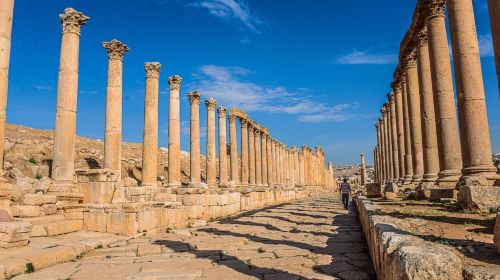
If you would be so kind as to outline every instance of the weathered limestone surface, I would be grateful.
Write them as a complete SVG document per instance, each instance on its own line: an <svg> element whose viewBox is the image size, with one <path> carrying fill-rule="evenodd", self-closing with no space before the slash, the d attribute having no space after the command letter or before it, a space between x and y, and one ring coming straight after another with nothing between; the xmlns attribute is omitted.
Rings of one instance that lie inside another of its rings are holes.
<svg viewBox="0 0 500 280"><path fill-rule="evenodd" d="M206 182L209 187L217 187L216 172L217 166L216 155L216 137L215 118L215 114L216 100L212 98L208 98L205 103L207 110L207 125L206 148Z"/></svg>
<svg viewBox="0 0 500 280"><path fill-rule="evenodd" d="M231 174L231 178L232 184L236 186L241 184L240 183L239 171L238 152L237 142L236 121L236 115L229 110L228 118L229 122L229 127L230 149L230 158Z"/></svg>
<svg viewBox="0 0 500 280"><path fill-rule="evenodd" d="M450 250L444 246L429 242L417 237L400 232L395 225L396 218L377 215L377 206L370 203L370 201L362 197L357 197L356 202L363 231L367 240L371 255L377 275L378 279L392 279L396 280L405 279L442 279L444 280L463 279L462 272L463 265L459 257Z"/></svg>
<svg viewBox="0 0 500 280"><path fill-rule="evenodd" d="M188 95L191 106L190 115L190 186L195 187L202 187L201 178L201 169L200 138L200 132L199 111L200 99L201 95L196 91L188 93Z"/></svg>
<svg viewBox="0 0 500 280"><path fill-rule="evenodd" d="M219 182L221 186L227 186L228 179L227 164L227 155L226 132L226 110L223 106L219 106L218 111L218 120L219 136L218 134L219 142Z"/></svg>
<svg viewBox="0 0 500 280"><path fill-rule="evenodd" d="M413 164L412 153L411 136L412 138L411 131L410 120L409 105L408 107L409 102L409 98L408 96L409 92L407 78L402 77L402 98L404 134L404 140L405 160L404 158L405 164L405 170L404 183L408 185L411 181L413 176Z"/></svg>
<svg viewBox="0 0 500 280"><path fill-rule="evenodd" d="M180 161L181 159L180 136L180 109L179 92L182 78L176 75L169 77L168 81L170 86L169 103L169 113L168 136L169 145L168 146L168 186L177 187L181 185L181 165Z"/></svg>
<svg viewBox="0 0 500 280"><path fill-rule="evenodd" d="M14 279L45 279L49 278L94 279L100 278L111 279L161 279L166 277L174 279L365 279L374 279L374 273L355 211L349 213L341 208L339 201L327 196L262 209L241 214L196 228L171 230L134 239L125 239L102 243L102 247L89 251L74 261L39 270L34 273L22 275ZM9 264L8 269L12 271L20 267ZM97 247L98 243L94 243L92 238L87 242ZM79 244L84 243L75 237Z"/></svg>
<svg viewBox="0 0 500 280"><path fill-rule="evenodd" d="M495 62L496 66L497 78L499 86L500 91L500 2L495 0L488 0L488 7L489 15L491 30L492 38L494 49Z"/></svg>
<svg viewBox="0 0 500 280"><path fill-rule="evenodd" d="M248 132L248 124L247 120L243 119L240 118L241 128L241 184L246 187L249 183L249 168L248 164L249 160L248 153L249 146L248 141L249 137Z"/></svg>

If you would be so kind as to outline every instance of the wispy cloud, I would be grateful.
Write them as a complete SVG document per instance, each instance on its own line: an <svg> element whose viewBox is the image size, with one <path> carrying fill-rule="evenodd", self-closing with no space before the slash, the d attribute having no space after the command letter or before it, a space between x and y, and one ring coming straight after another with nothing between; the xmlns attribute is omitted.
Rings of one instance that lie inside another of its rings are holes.
<svg viewBox="0 0 500 280"><path fill-rule="evenodd" d="M281 86L267 86L245 81L242 80L252 72L247 69L239 67L227 67L212 65L206 65L199 68L199 73L195 74L197 81L192 86L197 88L204 96L216 98L219 104L229 107L235 106L249 112L282 113L292 115L298 115L298 120L304 122L313 122L344 121L351 118L356 117L356 115L347 113L346 110L353 107L348 104L344 104L336 105L332 107L324 103L315 101L310 94L310 90L306 88L302 88L292 92Z"/></svg>
<svg viewBox="0 0 500 280"><path fill-rule="evenodd" d="M478 38L479 48L481 57L493 57L494 55L493 45L492 40L492 36L491 34L487 34L485 35L479 35Z"/></svg>
<svg viewBox="0 0 500 280"><path fill-rule="evenodd" d="M190 122L188 121L181 121L180 126L180 131L182 135L190 135ZM200 123L200 137L202 138L206 138L207 131L206 126L207 125L201 125ZM167 130L164 132L168 133L168 127Z"/></svg>
<svg viewBox="0 0 500 280"><path fill-rule="evenodd" d="M53 87L52 86L42 85L36 85L33 87L37 90L42 91L48 91L53 89Z"/></svg>
<svg viewBox="0 0 500 280"><path fill-rule="evenodd" d="M359 51L355 49L353 51L347 54L337 57L334 61L335 64L354 65L370 64L373 65L390 64L397 63L397 54L374 54L367 51Z"/></svg>

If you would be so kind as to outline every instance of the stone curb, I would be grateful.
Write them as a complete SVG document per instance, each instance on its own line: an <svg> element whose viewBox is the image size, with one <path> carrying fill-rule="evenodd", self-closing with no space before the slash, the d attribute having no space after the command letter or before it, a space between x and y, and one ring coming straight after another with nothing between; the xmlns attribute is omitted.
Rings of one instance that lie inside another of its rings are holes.
<svg viewBox="0 0 500 280"><path fill-rule="evenodd" d="M378 279L391 280L409 279L418 280L430 279L437 280L446 280L465 279L462 275L463 266L460 258L450 249L443 245L433 243L422 239L400 230L396 227L395 218L381 215L378 215L380 207L371 203L366 197L359 196L354 199L359 213L359 217L378 278Z"/></svg>

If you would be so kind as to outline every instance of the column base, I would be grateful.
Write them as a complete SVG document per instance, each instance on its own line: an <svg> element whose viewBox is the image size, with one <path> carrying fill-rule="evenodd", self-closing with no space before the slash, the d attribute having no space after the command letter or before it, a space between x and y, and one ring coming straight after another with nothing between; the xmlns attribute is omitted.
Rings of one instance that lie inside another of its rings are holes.
<svg viewBox="0 0 500 280"><path fill-rule="evenodd" d="M412 179L412 175L405 175L403 181L402 185L406 185L411 184L413 177Z"/></svg>
<svg viewBox="0 0 500 280"><path fill-rule="evenodd" d="M450 188L451 187L455 187L458 182L459 182L461 175L461 174L460 170L443 170L438 173L438 178L437 182L440 187Z"/></svg>
<svg viewBox="0 0 500 280"><path fill-rule="evenodd" d="M491 186L495 185L496 186L500 186L500 176L497 172L497 168L493 165L475 165L477 166L472 166L464 167L462 170L462 176L460 179L461 182L467 178L481 177L486 179L488 180L487 184Z"/></svg>
<svg viewBox="0 0 500 280"><path fill-rule="evenodd" d="M170 188L178 188L182 187L182 184L181 183L173 182L171 183L167 183L167 187Z"/></svg>
<svg viewBox="0 0 500 280"><path fill-rule="evenodd" d="M460 182L458 197L458 204L462 207L467 209L478 210L482 212L488 212L497 210L500 206L500 187L494 186L488 186L489 182L485 178L477 177L468 177Z"/></svg>
<svg viewBox="0 0 500 280"><path fill-rule="evenodd" d="M413 175L412 178L412 182L410 183L415 184L417 185L421 183L423 179L423 176L421 175Z"/></svg>
<svg viewBox="0 0 500 280"><path fill-rule="evenodd" d="M438 174L436 173L427 173L423 175L423 177L422 182L425 183L434 183L436 182L438 178Z"/></svg>

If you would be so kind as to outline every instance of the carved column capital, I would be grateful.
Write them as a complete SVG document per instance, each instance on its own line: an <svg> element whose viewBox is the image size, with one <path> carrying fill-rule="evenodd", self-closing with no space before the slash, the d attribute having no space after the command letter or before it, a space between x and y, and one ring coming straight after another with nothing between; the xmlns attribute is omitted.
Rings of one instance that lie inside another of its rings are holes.
<svg viewBox="0 0 500 280"><path fill-rule="evenodd" d="M194 91L189 93L188 94L188 95L190 102L191 105L199 105L201 96L199 92L198 91Z"/></svg>
<svg viewBox="0 0 500 280"><path fill-rule="evenodd" d="M214 110L216 105L217 104L216 99L213 98L209 98L205 100L205 104L207 108L207 110Z"/></svg>
<svg viewBox="0 0 500 280"><path fill-rule="evenodd" d="M411 68L416 68L417 66L417 59L416 61L417 56L415 51L413 51L406 55L405 60L405 67L406 69Z"/></svg>
<svg viewBox="0 0 500 280"><path fill-rule="evenodd" d="M106 50L108 55L109 60L118 60L122 61L125 54L129 49L129 47L121 42L115 39L111 40L113 41L107 42L103 42L102 45Z"/></svg>
<svg viewBox="0 0 500 280"><path fill-rule="evenodd" d="M433 16L444 16L446 5L446 0L425 0L425 4L426 12L428 17Z"/></svg>
<svg viewBox="0 0 500 280"><path fill-rule="evenodd" d="M225 118L226 113L227 109L225 107L219 106L218 109L217 108L219 118Z"/></svg>
<svg viewBox="0 0 500 280"><path fill-rule="evenodd" d="M72 8L65 8L64 13L59 15L60 19L62 25L63 33L68 33L66 32L75 33L79 35L80 35L80 29L82 25L86 24L86 23L89 19L89 17L84 15L83 13L77 11Z"/></svg>
<svg viewBox="0 0 500 280"><path fill-rule="evenodd" d="M175 89L179 89L181 84L182 78L178 75L173 75L175 76L170 76L168 79L169 85L171 90Z"/></svg>
<svg viewBox="0 0 500 280"><path fill-rule="evenodd" d="M241 126L243 127L248 125L248 121L244 118L239 118Z"/></svg>
<svg viewBox="0 0 500 280"><path fill-rule="evenodd" d="M427 30L425 29L423 29L417 33L416 36L416 43L417 47L420 47L428 44L428 39Z"/></svg>
<svg viewBox="0 0 500 280"><path fill-rule="evenodd" d="M389 103L393 103L394 101L394 93L392 92L388 93L387 95L389 102Z"/></svg>
<svg viewBox="0 0 500 280"><path fill-rule="evenodd" d="M147 62L143 64L146 72L146 77L149 78L159 78L159 72L161 68L161 64L158 62Z"/></svg>

